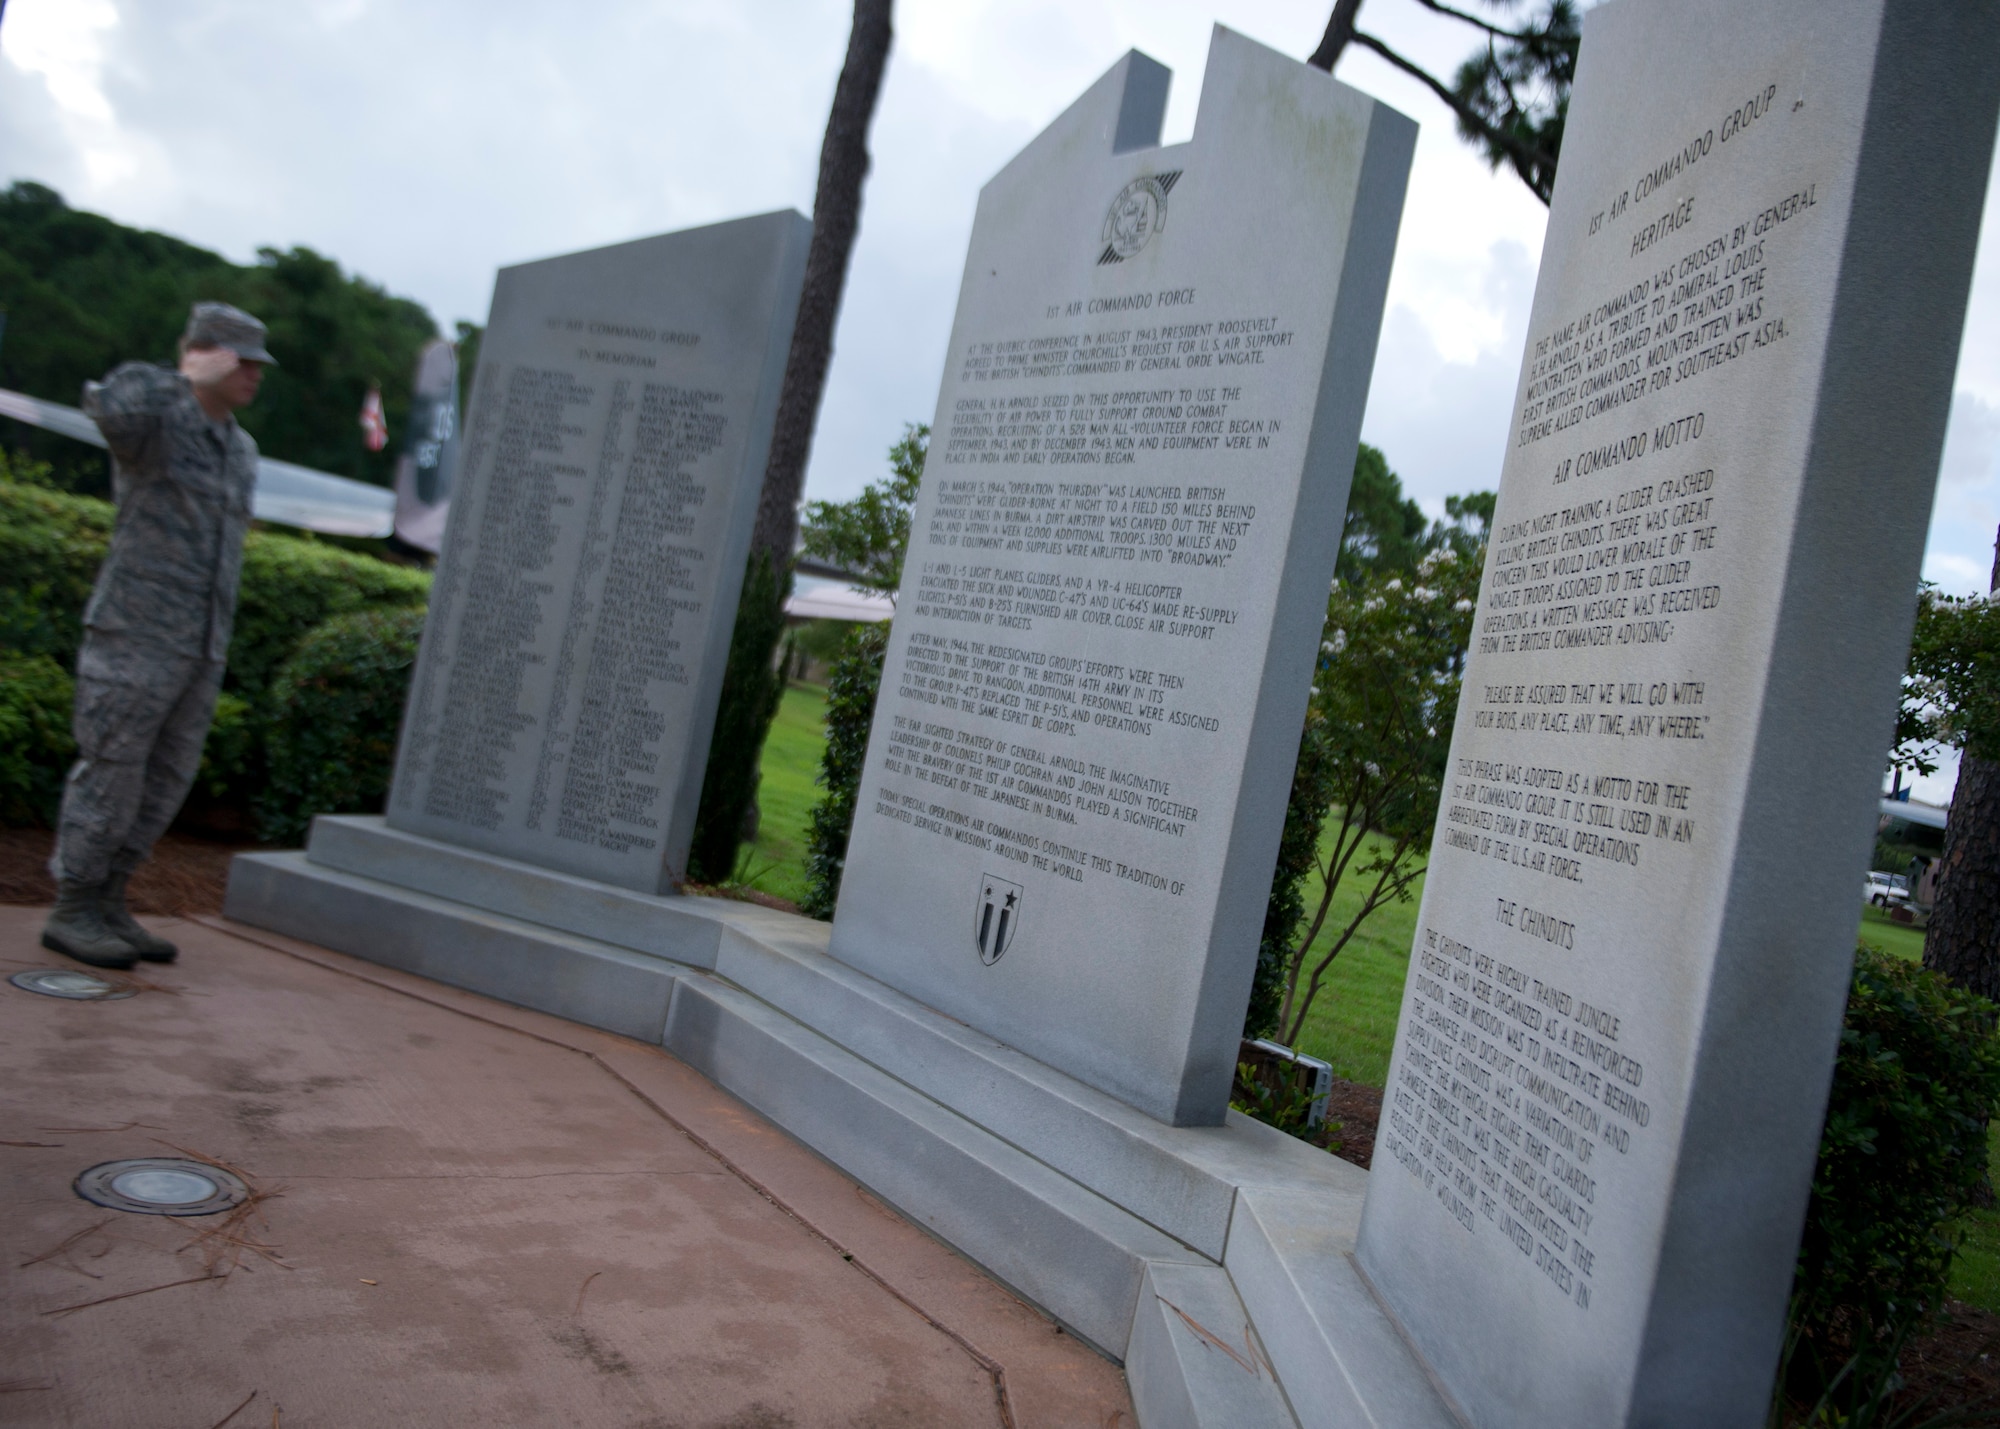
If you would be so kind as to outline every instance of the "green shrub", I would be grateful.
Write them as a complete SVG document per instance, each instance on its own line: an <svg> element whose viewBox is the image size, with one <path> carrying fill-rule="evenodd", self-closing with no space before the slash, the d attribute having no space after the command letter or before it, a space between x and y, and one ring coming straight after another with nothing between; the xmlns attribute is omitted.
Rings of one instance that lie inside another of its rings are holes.
<svg viewBox="0 0 2000 1429"><path fill-rule="evenodd" d="M1835 1415L1873 1414L1894 1381L1896 1355L1905 1339L1939 1311L1959 1234L1956 1226L1987 1184L1987 1121L2000 1106L2000 1041L1993 1033L1994 1006L1921 967L1863 945L1858 954L1793 1289L1785 1390L1807 1405L1828 1396Z"/></svg>
<svg viewBox="0 0 2000 1429"><path fill-rule="evenodd" d="M246 542L236 618L225 688L254 701L306 633L331 616L372 607L421 605L428 597L430 574L298 536L253 529ZM83 610L108 546L114 510L110 503L42 488L18 479L0 480L0 648L22 654L45 654L71 669L81 639Z"/></svg>
<svg viewBox="0 0 2000 1429"><path fill-rule="evenodd" d="M197 786L209 799L247 808L262 763L260 737L263 725L254 706L248 701L224 691L219 695L203 751Z"/></svg>
<svg viewBox="0 0 2000 1429"><path fill-rule="evenodd" d="M430 592L431 574L305 538L254 530L246 543L226 687L254 701L265 691L276 671L298 650L304 637L330 618L369 609L422 607Z"/></svg>
<svg viewBox="0 0 2000 1429"><path fill-rule="evenodd" d="M0 482L0 649L19 655L47 655L64 669L72 669L82 632L82 613L109 542L113 510L109 503L62 493L16 479L10 470L9 479Z"/></svg>
<svg viewBox="0 0 2000 1429"><path fill-rule="evenodd" d="M808 891L800 910L810 917L830 920L836 903L850 835L866 749L887 648L890 627L887 623L855 625L829 677L825 717L826 742L818 781L827 791L811 813L808 835Z"/></svg>
<svg viewBox="0 0 2000 1429"><path fill-rule="evenodd" d="M311 631L332 617L369 609L421 610L430 586L430 575L304 537L254 529L247 538L235 625L224 689L204 754L198 789L205 799L246 811L266 767L266 695L273 676ZM0 657L45 657L61 670L73 669L82 634L83 612L109 543L115 508L106 502L40 486L32 462L0 452ZM57 787L74 752L67 744L69 694L62 695L62 746L8 740L6 790ZM28 811L41 796L8 793L0 817L9 823L53 817Z"/></svg>
<svg viewBox="0 0 2000 1429"><path fill-rule="evenodd" d="M343 614L316 627L272 679L265 724L266 773L254 802L264 837L279 843L299 842L316 814L380 812L388 790L398 730L425 615L421 606Z"/></svg>
<svg viewBox="0 0 2000 1429"><path fill-rule="evenodd" d="M9 826L36 825L52 828L59 807L66 771L75 758L76 746L71 734L73 683L70 676L48 655L14 656L0 650L0 822Z"/></svg>

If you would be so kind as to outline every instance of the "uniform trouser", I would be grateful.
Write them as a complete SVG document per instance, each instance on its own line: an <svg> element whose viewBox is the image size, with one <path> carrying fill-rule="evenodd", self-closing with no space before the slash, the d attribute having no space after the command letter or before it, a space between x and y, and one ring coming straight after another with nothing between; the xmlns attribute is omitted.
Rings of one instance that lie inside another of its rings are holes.
<svg viewBox="0 0 2000 1429"><path fill-rule="evenodd" d="M223 674L224 663L102 632L88 631L78 658L73 724L80 756L66 780L51 867L58 880L94 884L138 866L177 814L197 772Z"/></svg>

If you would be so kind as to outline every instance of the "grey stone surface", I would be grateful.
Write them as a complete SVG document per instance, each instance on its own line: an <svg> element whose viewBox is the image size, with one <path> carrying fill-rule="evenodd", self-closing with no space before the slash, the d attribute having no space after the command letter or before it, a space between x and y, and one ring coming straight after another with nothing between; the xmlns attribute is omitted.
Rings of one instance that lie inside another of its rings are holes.
<svg viewBox="0 0 2000 1429"><path fill-rule="evenodd" d="M394 829L376 816L323 816L314 822L307 854L314 865L378 881L705 969L713 967L722 930L728 918L751 918L769 911L713 899L641 893Z"/></svg>
<svg viewBox="0 0 2000 1429"><path fill-rule="evenodd" d="M1358 1270L1352 1255L1369 1173L1339 1162L1345 1184L1332 1191L1246 1185L1236 1200L1225 1267L1304 1429L1354 1429L1358 1426L1392 1426L1396 1429L1461 1429L1462 1422Z"/></svg>
<svg viewBox="0 0 2000 1429"><path fill-rule="evenodd" d="M1135 54L1120 62L991 181L981 193L831 944L836 957L1170 1124L1221 1123L1345 502L1415 131L1411 122L1318 71L1217 28L1192 141L1155 148L1165 88L1159 66Z"/></svg>
<svg viewBox="0 0 2000 1429"><path fill-rule="evenodd" d="M1855 922L1854 876L1864 867L1907 640L2000 97L2000 9L1858 0L1614 2L1589 10L1481 601L1358 1251L1369 1278L1477 1426L1757 1424L1765 1414L1844 1000Z"/></svg>
<svg viewBox="0 0 2000 1429"><path fill-rule="evenodd" d="M1146 1266L1153 1262L1199 1263L1201 1258L1136 1218L755 999L711 978L692 973L677 986L665 1040L668 1049L773 1120L1114 1358L1122 1358Z"/></svg>
<svg viewBox="0 0 2000 1429"><path fill-rule="evenodd" d="M1219 1127L1174 1128L919 1003L827 956L806 937L724 936L717 956L716 973L1216 1261L1224 1254L1237 1187L1245 1182L1321 1190L1339 1183L1341 1162L1235 1112Z"/></svg>
<svg viewBox="0 0 2000 1429"><path fill-rule="evenodd" d="M779 212L507 268L499 273L473 391L459 477L404 726L387 817L396 827L650 893L676 886L682 876L811 230L797 213Z"/></svg>
<svg viewBox="0 0 2000 1429"><path fill-rule="evenodd" d="M521 922L395 886L314 865L301 853L242 854L233 860L224 914L241 921L506 1001L649 1042L660 1042L676 974L675 965L602 942Z"/></svg>
<svg viewBox="0 0 2000 1429"><path fill-rule="evenodd" d="M1214 1266L1149 1265L1142 1287L1125 1362L1135 1412L1145 1429L1297 1429L1298 1422L1226 1272ZM1317 1387L1301 1386L1310 1395Z"/></svg>

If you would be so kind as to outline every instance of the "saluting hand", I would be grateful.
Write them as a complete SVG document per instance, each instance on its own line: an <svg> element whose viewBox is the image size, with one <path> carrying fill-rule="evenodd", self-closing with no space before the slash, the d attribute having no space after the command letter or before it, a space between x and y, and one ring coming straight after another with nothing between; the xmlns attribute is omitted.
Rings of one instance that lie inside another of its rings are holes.
<svg viewBox="0 0 2000 1429"><path fill-rule="evenodd" d="M191 347L183 354L178 370L197 388L214 388L240 365L241 359L235 351L225 346Z"/></svg>

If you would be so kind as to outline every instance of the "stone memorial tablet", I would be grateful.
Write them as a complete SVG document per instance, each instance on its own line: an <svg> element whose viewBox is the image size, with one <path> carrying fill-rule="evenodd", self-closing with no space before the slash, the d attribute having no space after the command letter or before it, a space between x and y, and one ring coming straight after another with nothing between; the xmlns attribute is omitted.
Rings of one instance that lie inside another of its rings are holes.
<svg viewBox="0 0 2000 1429"><path fill-rule="evenodd" d="M1156 148L1168 73L1131 53L986 185L979 203L831 938L834 954L927 1003L1171 1123L1208 1124L1223 1118L1373 359L1416 126L1329 76L1217 28L1191 143Z"/></svg>
<svg viewBox="0 0 2000 1429"><path fill-rule="evenodd" d="M682 877L811 231L797 213L778 212L501 270L479 361L461 470L408 707L387 818L394 827L647 892L667 891Z"/></svg>
<svg viewBox="0 0 2000 1429"><path fill-rule="evenodd" d="M1995 127L2000 9L1861 0L1617 0L1589 10L1451 757L1357 1255L1381 1296L1475 1426L1760 1424L1764 1422L1845 997L1864 866L1908 635Z"/></svg>

